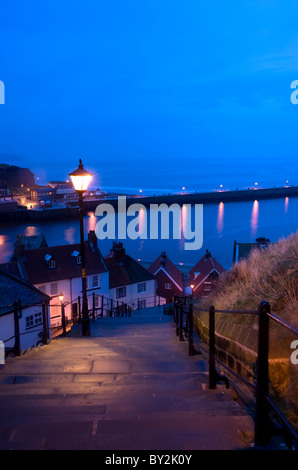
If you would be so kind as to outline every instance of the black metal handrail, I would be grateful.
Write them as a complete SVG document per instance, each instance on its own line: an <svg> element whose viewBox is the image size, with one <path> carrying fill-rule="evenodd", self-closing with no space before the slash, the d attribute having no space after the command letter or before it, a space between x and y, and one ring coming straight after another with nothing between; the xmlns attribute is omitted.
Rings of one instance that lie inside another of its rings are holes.
<svg viewBox="0 0 298 470"><path fill-rule="evenodd" d="M266 300L259 303L258 310L216 310L214 306L210 305L209 309L197 309L201 312L205 312L209 314L209 349L206 349L200 342L198 345L199 349L209 356L209 389L214 389L219 382L224 382L229 389L229 379L223 375L218 373L216 369L216 363L225 369L231 374L243 382L254 390L256 399L255 408L255 446L266 446L274 435L282 435L286 443L289 448L298 448L298 434L269 395L269 319L273 320L293 333L298 335L298 329L270 311L270 305ZM256 376L256 383L254 384L236 372L216 357L215 338L215 313L224 314L246 314L258 316L258 342ZM195 354L195 349L193 343L193 308L191 299L183 297L183 298L176 297L174 303L174 320L176 324L176 334L180 337L180 341L184 341L184 334L188 335L189 345L189 355ZM270 416L270 411L275 413L281 422L281 426L274 425Z"/></svg>
<svg viewBox="0 0 298 470"><path fill-rule="evenodd" d="M7 348L6 355L12 353L17 356L21 354L20 341L21 336L34 333L42 333L42 338L36 344L42 343L47 344L49 337L49 332L52 331L52 337L60 336L66 336L68 327L75 324L81 324L82 320L82 315L81 306L82 308L81 296L78 297L67 302L62 302L56 305L49 305L49 307L57 306L61 308L61 313L50 317L51 320L56 319L62 320L56 325L48 325L45 313L43 311L43 321L38 325L27 331L21 333L19 327L19 319L22 314L22 310L31 306L27 304L23 304L19 301L15 301L12 305L6 306L6 313L14 312L14 334L1 342L7 343L15 338L15 343L13 347ZM92 306L88 310L89 317L94 320L97 318L105 316L130 317L132 309L136 307L139 308L139 302L143 298L139 296L134 299L129 303L125 303L121 299L116 300L95 293L94 289L90 289L91 291L87 297L92 298ZM66 318L65 313L65 307L70 305L76 306L75 313L73 311L71 318ZM160 299L156 296L148 297L147 295L146 300L149 301L150 306L156 306L157 300L160 305ZM101 299L99 306L95 307L95 294ZM44 302L41 306L44 310Z"/></svg>

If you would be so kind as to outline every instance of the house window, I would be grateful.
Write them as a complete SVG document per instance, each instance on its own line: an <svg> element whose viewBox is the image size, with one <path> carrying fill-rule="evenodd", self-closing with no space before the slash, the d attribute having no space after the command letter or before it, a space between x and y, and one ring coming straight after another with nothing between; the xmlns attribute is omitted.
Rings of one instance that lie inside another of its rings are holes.
<svg viewBox="0 0 298 470"><path fill-rule="evenodd" d="M172 289L172 283L165 283L165 289L169 290Z"/></svg>
<svg viewBox="0 0 298 470"><path fill-rule="evenodd" d="M122 298L126 296L126 287L120 287L122 288L117 288L116 291L116 297L117 299Z"/></svg>
<svg viewBox="0 0 298 470"><path fill-rule="evenodd" d="M37 313L33 315L30 315L26 316L26 329L28 329L34 327L34 326L39 324L42 323L42 313L40 312Z"/></svg>
<svg viewBox="0 0 298 470"><path fill-rule="evenodd" d="M34 317L34 321L35 325L42 323L42 312L39 312L35 314Z"/></svg>
<svg viewBox="0 0 298 470"><path fill-rule="evenodd" d="M47 254L44 259L46 261L49 268L55 268L56 266L56 262L55 258L51 257L53 256L49 254Z"/></svg>
<svg viewBox="0 0 298 470"><path fill-rule="evenodd" d="M58 290L58 286L57 283L52 283L50 286L51 295L57 295Z"/></svg>
<svg viewBox="0 0 298 470"><path fill-rule="evenodd" d="M26 318L26 329L31 328L33 325L34 327L34 316L32 315L28 316Z"/></svg>
<svg viewBox="0 0 298 470"><path fill-rule="evenodd" d="M92 278L92 287L94 288L99 286L99 276L97 275L93 275Z"/></svg>
<svg viewBox="0 0 298 470"><path fill-rule="evenodd" d="M139 283L138 286L138 293L146 292L146 284L144 281L143 283Z"/></svg>
<svg viewBox="0 0 298 470"><path fill-rule="evenodd" d="M138 309L146 308L146 299L139 299L138 302Z"/></svg>
<svg viewBox="0 0 298 470"><path fill-rule="evenodd" d="M82 263L82 259L80 253L81 252L76 251L75 249L72 254L72 255L74 258L77 264L81 264Z"/></svg>
<svg viewBox="0 0 298 470"><path fill-rule="evenodd" d="M56 260L54 259L50 259L48 263L49 268L55 268L56 266Z"/></svg>

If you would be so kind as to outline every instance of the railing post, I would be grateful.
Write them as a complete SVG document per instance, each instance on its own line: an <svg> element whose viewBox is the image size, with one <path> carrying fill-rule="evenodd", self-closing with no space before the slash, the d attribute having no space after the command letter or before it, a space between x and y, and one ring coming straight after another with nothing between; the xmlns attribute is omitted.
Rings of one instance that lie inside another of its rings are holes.
<svg viewBox="0 0 298 470"><path fill-rule="evenodd" d="M104 312L104 297L102 294L101 299L101 315L103 318Z"/></svg>
<svg viewBox="0 0 298 470"><path fill-rule="evenodd" d="M82 319L81 314L81 299L79 295L78 297L78 304L79 316L78 323L81 324L81 317Z"/></svg>
<svg viewBox="0 0 298 470"><path fill-rule="evenodd" d="M268 411L269 411L268 403L266 398L269 392L269 367L268 363L269 349L269 316L266 314L270 313L270 306L267 301L263 301L259 304L258 311L258 350L256 376L256 397L255 420L255 446L262 446L268 444L270 437L270 420Z"/></svg>
<svg viewBox="0 0 298 470"><path fill-rule="evenodd" d="M95 319L95 292L92 292L92 317L94 321Z"/></svg>
<svg viewBox="0 0 298 470"><path fill-rule="evenodd" d="M45 302L43 302L42 304L42 308L43 326L43 332L42 341L45 346L48 342L48 313Z"/></svg>
<svg viewBox="0 0 298 470"><path fill-rule="evenodd" d="M62 301L61 303L61 311L62 323L62 327L63 331L62 336L66 337L66 329L65 312L65 307Z"/></svg>
<svg viewBox="0 0 298 470"><path fill-rule="evenodd" d="M217 380L217 374L215 366L215 307L212 305L210 305L209 310L209 389L214 389L216 388Z"/></svg>
<svg viewBox="0 0 298 470"><path fill-rule="evenodd" d="M20 356L20 350L21 352L20 345L20 338L19 319L19 313L21 310L20 303L19 301L15 301L14 304L14 330L15 340L14 349L14 353L16 356Z"/></svg>
<svg viewBox="0 0 298 470"><path fill-rule="evenodd" d="M179 334L179 319L178 308L178 304L176 300L175 305L175 315L176 331L176 336L180 335Z"/></svg>
<svg viewBox="0 0 298 470"><path fill-rule="evenodd" d="M180 322L179 329L180 341L184 341L183 332L183 305L180 305Z"/></svg>
<svg viewBox="0 0 298 470"><path fill-rule="evenodd" d="M188 328L189 336L189 356L193 356L195 353L193 343L193 306L191 302L189 305L189 324Z"/></svg>

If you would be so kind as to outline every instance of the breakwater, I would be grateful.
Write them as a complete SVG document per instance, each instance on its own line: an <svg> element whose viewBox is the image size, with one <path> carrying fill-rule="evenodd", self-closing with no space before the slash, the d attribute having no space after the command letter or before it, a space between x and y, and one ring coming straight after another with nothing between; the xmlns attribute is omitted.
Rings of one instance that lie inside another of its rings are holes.
<svg viewBox="0 0 298 470"><path fill-rule="evenodd" d="M220 191L201 193L177 194L172 194L157 196L127 196L126 201L127 207L134 203L138 203L148 207L152 204L166 204L170 206L172 204L178 204L182 206L184 204L213 204L220 203L249 201L290 197L298 197L298 186L291 187L269 188L265 188L229 191ZM19 208L18 210L0 213L0 222L23 222L66 219L78 218L78 206L73 207L51 208L45 208L41 210L28 210L25 208ZM115 198L104 197L96 200L84 200L84 212L94 211L99 204L106 203L110 204L117 210L119 199Z"/></svg>

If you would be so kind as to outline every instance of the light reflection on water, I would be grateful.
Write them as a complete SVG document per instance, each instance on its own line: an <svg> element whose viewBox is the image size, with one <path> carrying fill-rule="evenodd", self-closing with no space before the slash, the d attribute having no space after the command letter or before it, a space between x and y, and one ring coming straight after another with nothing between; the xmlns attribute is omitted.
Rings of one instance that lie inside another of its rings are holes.
<svg viewBox="0 0 298 470"><path fill-rule="evenodd" d="M138 239L134 240L127 239L121 240L128 253L135 258L144 261L152 261L160 255L162 251L166 251L171 260L176 263L194 265L203 255L207 249L226 268L231 267L234 239L238 242L253 242L258 237L265 237L273 241L297 231L298 223L298 198L284 198L280 199L260 201L204 205L203 222L203 247L197 251L185 251L184 246L184 238L176 239L170 234L170 240L151 240L148 226L148 239L142 240ZM79 220L62 220L41 222L34 224L0 224L0 263L9 261L12 254L17 234L36 235L43 232L49 246L64 244L80 243ZM95 230L98 218L90 211L84 219L84 226L86 239L89 230ZM104 239L98 242L103 255L107 255L112 247L113 240ZM146 228L146 211L139 213L140 228ZM187 222L188 213L182 211L181 224L181 230Z"/></svg>
<svg viewBox="0 0 298 470"><path fill-rule="evenodd" d="M289 201L289 197L285 197L285 213L286 215L288 211Z"/></svg>
<svg viewBox="0 0 298 470"><path fill-rule="evenodd" d="M220 236L222 232L224 227L224 203L222 202L220 202L218 206L217 223L217 232Z"/></svg>
<svg viewBox="0 0 298 470"><path fill-rule="evenodd" d="M258 227L259 217L259 203L256 199L253 204L253 208L252 209L250 225L251 227L251 236L252 238L256 236Z"/></svg>

